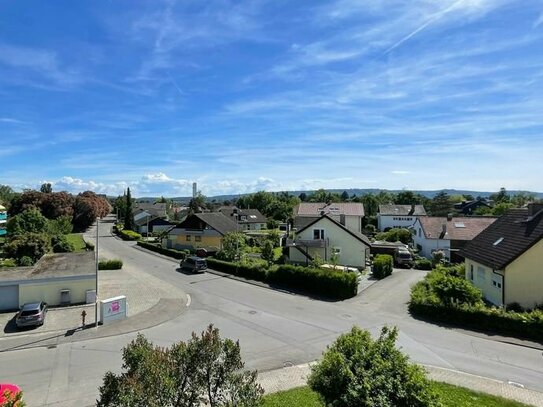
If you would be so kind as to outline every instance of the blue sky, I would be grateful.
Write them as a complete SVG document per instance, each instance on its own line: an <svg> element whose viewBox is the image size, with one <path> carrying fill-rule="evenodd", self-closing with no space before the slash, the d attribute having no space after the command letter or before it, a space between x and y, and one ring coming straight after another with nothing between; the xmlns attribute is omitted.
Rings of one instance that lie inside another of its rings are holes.
<svg viewBox="0 0 543 407"><path fill-rule="evenodd" d="M189 196L193 180L205 195L301 189L336 188L433 189L450 188L492 191L501 187L543 192L543 0L377 0L293 1L289 0L213 1L0 1L0 182L20 189L51 181L55 189L76 192L89 189L114 195L130 186L135 195Z"/></svg>

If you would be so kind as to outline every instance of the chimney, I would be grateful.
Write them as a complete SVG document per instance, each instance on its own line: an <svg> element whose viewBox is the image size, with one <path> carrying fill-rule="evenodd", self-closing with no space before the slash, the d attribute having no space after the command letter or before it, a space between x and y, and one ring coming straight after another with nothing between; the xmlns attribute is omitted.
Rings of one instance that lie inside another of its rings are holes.
<svg viewBox="0 0 543 407"><path fill-rule="evenodd" d="M447 220L448 222L452 221L453 217L453 215L454 214L451 213L447 214Z"/></svg>
<svg viewBox="0 0 543 407"><path fill-rule="evenodd" d="M346 225L345 220L345 214L340 214L340 224L344 226Z"/></svg>
<svg viewBox="0 0 543 407"><path fill-rule="evenodd" d="M529 203L528 206L528 214L529 216L533 216L537 214L539 211L543 210L543 202L538 202L540 203Z"/></svg>
<svg viewBox="0 0 543 407"><path fill-rule="evenodd" d="M447 224L442 224L442 230L439 237L441 239L443 239L447 233Z"/></svg>
<svg viewBox="0 0 543 407"><path fill-rule="evenodd" d="M414 214L415 210L415 204L411 204L411 208L408 214L410 216L412 216Z"/></svg>

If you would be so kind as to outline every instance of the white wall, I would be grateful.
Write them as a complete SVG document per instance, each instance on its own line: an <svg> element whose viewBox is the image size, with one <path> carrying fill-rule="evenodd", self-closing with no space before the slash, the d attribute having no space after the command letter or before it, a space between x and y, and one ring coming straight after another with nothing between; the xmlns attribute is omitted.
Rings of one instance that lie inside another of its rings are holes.
<svg viewBox="0 0 543 407"><path fill-rule="evenodd" d="M433 251L438 250L443 250L445 256L448 260L450 257L450 241L443 239L427 239L424 235L424 231L423 231L419 221L417 220L413 226L415 233L413 236L413 240L415 247L421 246L421 250L418 254L431 260Z"/></svg>
<svg viewBox="0 0 543 407"><path fill-rule="evenodd" d="M411 216L387 215L383 215L377 214L378 225L378 229L382 231L388 228L411 228L417 219L417 216Z"/></svg>

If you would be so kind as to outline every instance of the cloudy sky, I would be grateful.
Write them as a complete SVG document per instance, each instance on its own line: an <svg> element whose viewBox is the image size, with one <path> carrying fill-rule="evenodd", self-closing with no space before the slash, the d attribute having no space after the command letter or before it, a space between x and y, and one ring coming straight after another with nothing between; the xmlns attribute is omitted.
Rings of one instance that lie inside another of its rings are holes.
<svg viewBox="0 0 543 407"><path fill-rule="evenodd" d="M117 195L129 185L136 195L189 196L193 180L205 195L301 189L336 188L436 189L450 188L492 191L501 187L543 192L543 0L359 0L305 1L280 0L138 1L129 0L89 1L27 1L5 0L0 3L0 183L20 189L51 181L55 190L81 191L87 189Z"/></svg>

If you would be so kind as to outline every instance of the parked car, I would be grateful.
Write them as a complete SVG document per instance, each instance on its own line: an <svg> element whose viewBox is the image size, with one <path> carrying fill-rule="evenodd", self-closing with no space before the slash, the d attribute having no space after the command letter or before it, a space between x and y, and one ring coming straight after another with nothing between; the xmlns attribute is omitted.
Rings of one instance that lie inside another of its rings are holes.
<svg viewBox="0 0 543 407"><path fill-rule="evenodd" d="M44 302L40 302L36 303L27 303L22 306L21 310L17 313L15 322L16 322L17 327L36 326L40 326L44 324L47 311L47 304Z"/></svg>
<svg viewBox="0 0 543 407"><path fill-rule="evenodd" d="M185 259L180 262L180 267L182 270L186 270L190 271L194 273L204 272L207 268L207 263L206 259L194 256L192 256Z"/></svg>
<svg viewBox="0 0 543 407"><path fill-rule="evenodd" d="M414 263L413 257L411 253L408 249L398 248L395 253L394 256L394 261L395 265L400 267L404 267L404 266L409 268L413 267Z"/></svg>
<svg viewBox="0 0 543 407"><path fill-rule="evenodd" d="M17 385L13 384L4 383L0 383L0 405L3 405L7 400L4 396L5 393L8 392L11 398L15 398L16 396L21 390ZM20 404L16 404L15 407L19 405Z"/></svg>

